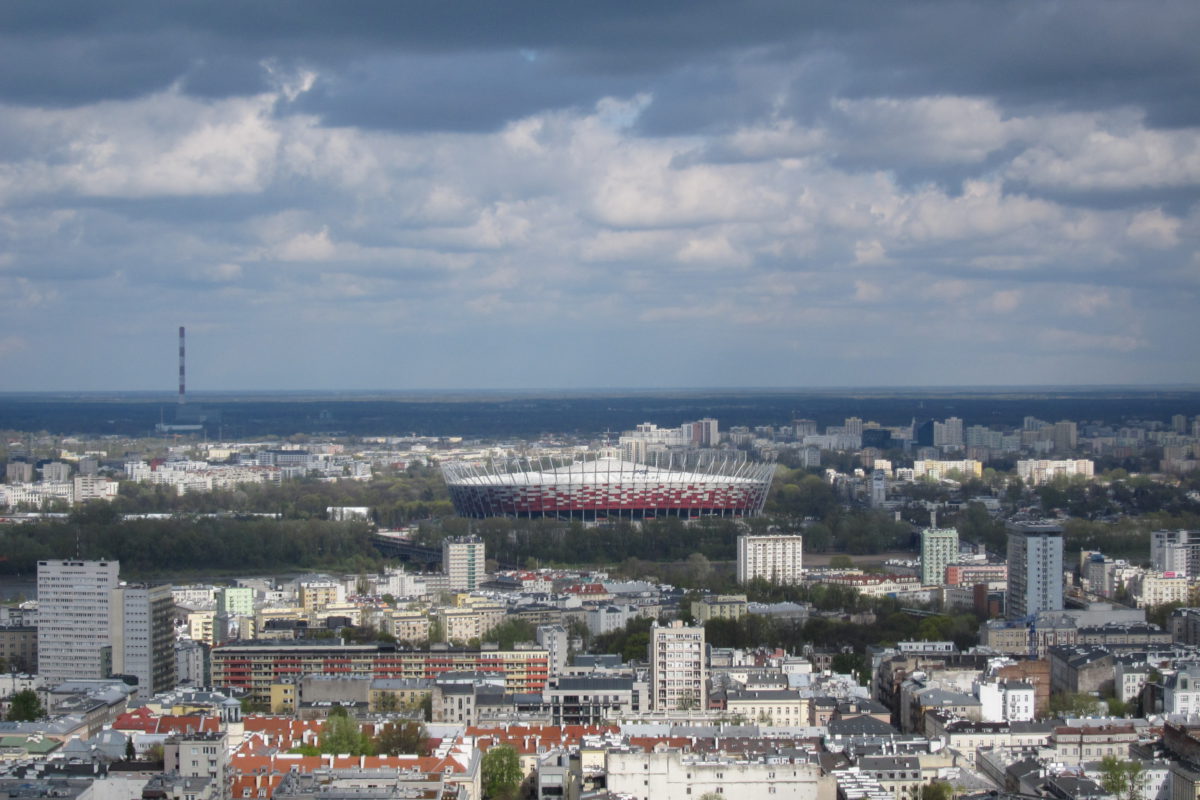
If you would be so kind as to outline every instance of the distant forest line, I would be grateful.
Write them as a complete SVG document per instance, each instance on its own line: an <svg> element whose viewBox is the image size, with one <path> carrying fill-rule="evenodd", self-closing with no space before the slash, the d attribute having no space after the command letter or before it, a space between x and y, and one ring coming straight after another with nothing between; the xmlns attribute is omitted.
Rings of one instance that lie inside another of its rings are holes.
<svg viewBox="0 0 1200 800"><path fill-rule="evenodd" d="M878 390L838 393L812 391L611 393L587 395L547 393L543 395L458 393L441 398L424 393L392 396L364 395L357 399L339 394L325 398L308 394L259 398L244 395L204 394L192 397L190 411L200 407L211 416L204 433L210 438L240 438L304 434L464 436L498 438L557 433L589 435L630 429L646 420L666 427L705 417L716 417L724 430L733 426L786 425L794 418L814 419L821 425L839 424L852 415L886 425L902 425L914 420L961 417L967 425L1019 426L1026 415L1045 420L1100 420L1115 424L1127 419L1169 420L1173 414L1200 415L1200 390L1137 391L1071 390L1048 392L998 390L887 392ZM159 421L173 422L177 406L171 399L140 396L59 395L0 394L0 424L4 429L65 435L150 435Z"/></svg>
<svg viewBox="0 0 1200 800"><path fill-rule="evenodd" d="M614 567L624 575L643 573L650 562L681 566L655 570L683 586L691 582L689 559L698 556L715 565L736 559L736 537L744 528L730 519L710 519L688 525L677 519L650 521L637 528L627 522L591 528L556 520L498 519L471 521L454 516L444 483L436 469L418 467L368 482L346 481L331 483L308 479L202 494L177 495L170 487L124 483L121 495L111 503L96 501L75 509L67 520L0 526L0 575L33 574L38 560L71 557L119 559L130 576L164 576L194 572L253 574L312 569L357 572L380 569L385 562L372 542L370 524L334 522L325 518L328 506L369 506L380 526L418 525L418 542L436 547L445 536L473 532L485 539L489 559L529 566L568 565ZM812 473L780 467L764 516L743 522L752 530L776 529L805 535L805 552L866 555L892 551L915 552L919 528L930 521L921 507L909 507L902 522L890 514L844 507L830 485ZM1136 478L1112 483L1115 495L1126 494L1141 513L1112 522L1072 518L1065 523L1067 551L1096 550L1142 562L1149 557L1149 532L1156 528L1200 527L1200 506L1179 502L1180 488L1161 494L1151 491L1159 485ZM964 541L981 542L994 552L1003 554L1007 537L1003 523L973 503L960 512L939 517L939 524L957 526ZM1082 513L1107 501L1088 486L1072 484L1064 488L1041 487L1038 492ZM123 514L172 513L168 519L122 519ZM279 519L237 517L238 512L279 514Z"/></svg>

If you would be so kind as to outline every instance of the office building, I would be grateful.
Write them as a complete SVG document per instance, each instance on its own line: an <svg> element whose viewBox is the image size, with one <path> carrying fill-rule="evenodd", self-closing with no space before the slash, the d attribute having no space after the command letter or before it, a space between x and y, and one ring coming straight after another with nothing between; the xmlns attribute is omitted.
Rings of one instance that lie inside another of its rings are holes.
<svg viewBox="0 0 1200 800"><path fill-rule="evenodd" d="M666 625L652 624L649 651L651 687L651 708L656 711L671 710L702 709L706 707L706 693L707 669L705 657L705 632L702 626L687 626L677 620Z"/></svg>
<svg viewBox="0 0 1200 800"><path fill-rule="evenodd" d="M956 417L950 417L943 423L933 422L933 439L932 443L934 447L955 449L963 447L964 442L963 433L963 421Z"/></svg>
<svg viewBox="0 0 1200 800"><path fill-rule="evenodd" d="M1077 431L1077 424L1073 421L1059 421L1054 424L1052 430L1054 450L1059 453L1068 453L1072 452L1076 449L1078 440Z"/></svg>
<svg viewBox="0 0 1200 800"><path fill-rule="evenodd" d="M1181 530L1156 530L1151 533L1151 563L1154 569L1163 572L1171 572L1189 577L1200 577L1200 530Z"/></svg>
<svg viewBox="0 0 1200 800"><path fill-rule="evenodd" d="M1009 619L1022 619L1046 611L1058 611L1063 609L1063 528L1051 523L1013 523L1008 528L1008 596L1007 615Z"/></svg>
<svg viewBox="0 0 1200 800"><path fill-rule="evenodd" d="M106 678L112 674L112 655L110 637L110 608L112 591L118 586L119 563L115 561L50 560L38 562L37 582L39 607L38 624L38 671L50 684L60 680Z"/></svg>
<svg viewBox="0 0 1200 800"><path fill-rule="evenodd" d="M144 701L150 699L156 693L167 691L175 686L176 670L173 622L172 618L174 606L170 586L122 585L112 590L110 597L110 624L109 637L112 648L112 671L114 675L134 676L137 680L137 698Z"/></svg>
<svg viewBox="0 0 1200 800"><path fill-rule="evenodd" d="M737 579L742 585L758 577L777 584L799 584L803 578L802 562L802 535L740 535L737 544Z"/></svg>
<svg viewBox="0 0 1200 800"><path fill-rule="evenodd" d="M471 591L476 589L486 574L485 559L485 545L480 538L472 536L446 538L443 542L443 571L448 577L449 589L459 591Z"/></svg>
<svg viewBox="0 0 1200 800"><path fill-rule="evenodd" d="M943 585L945 577L946 567L957 562L959 555L959 537L956 528L939 529L935 528L925 528L921 534L921 573L922 585L929 586Z"/></svg>
<svg viewBox="0 0 1200 800"><path fill-rule="evenodd" d="M880 508L885 504L887 495L887 478L885 472L881 469L876 469L871 473L870 486L869 505L873 508Z"/></svg>

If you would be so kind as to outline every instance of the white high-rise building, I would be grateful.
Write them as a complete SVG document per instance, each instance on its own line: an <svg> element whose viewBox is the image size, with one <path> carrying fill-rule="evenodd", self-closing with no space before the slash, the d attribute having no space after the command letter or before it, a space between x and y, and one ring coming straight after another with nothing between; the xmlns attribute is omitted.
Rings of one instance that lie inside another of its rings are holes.
<svg viewBox="0 0 1200 800"><path fill-rule="evenodd" d="M172 614L174 605L170 586L122 585L112 590L110 598L110 627L109 636L112 647L112 672L116 675L130 675L137 678L137 698L146 701L157 693L167 691L175 686L176 668Z"/></svg>
<svg viewBox="0 0 1200 800"><path fill-rule="evenodd" d="M802 535L740 535L737 544L737 582L744 584L759 577L776 584L799 584L803 578L802 561Z"/></svg>
<svg viewBox="0 0 1200 800"><path fill-rule="evenodd" d="M959 555L959 537L956 528L939 529L935 528L925 528L921 534L921 572L922 584L926 586L936 586L944 583L946 567L957 562Z"/></svg>
<svg viewBox="0 0 1200 800"><path fill-rule="evenodd" d="M1007 615L1009 619L1022 619L1046 611L1061 611L1063 607L1063 527L1051 523L1011 525L1008 534L1008 592Z"/></svg>
<svg viewBox="0 0 1200 800"><path fill-rule="evenodd" d="M1152 532L1151 547L1151 563L1154 569L1163 572L1172 572L1190 577L1200 577L1200 531L1180 529L1178 530L1157 530Z"/></svg>
<svg viewBox="0 0 1200 800"><path fill-rule="evenodd" d="M482 581L486 573L485 558L485 545L479 537L471 536L446 538L443 542L443 571L448 577L449 589L457 591L474 591Z"/></svg>
<svg viewBox="0 0 1200 800"><path fill-rule="evenodd" d="M887 476L883 469L877 468L871 473L869 488L870 488L869 503L872 508L880 508L885 504L887 495ZM876 461L877 467L880 462Z"/></svg>
<svg viewBox="0 0 1200 800"><path fill-rule="evenodd" d="M112 673L112 653L110 637L110 617L111 593L119 584L119 563L115 561L50 560L38 562L38 673L50 683L72 679L102 679Z"/></svg>
<svg viewBox="0 0 1200 800"><path fill-rule="evenodd" d="M705 655L705 632L702 626L687 626L677 620L667 625L652 624L649 646L652 710L704 709L707 704L706 690L707 670Z"/></svg>

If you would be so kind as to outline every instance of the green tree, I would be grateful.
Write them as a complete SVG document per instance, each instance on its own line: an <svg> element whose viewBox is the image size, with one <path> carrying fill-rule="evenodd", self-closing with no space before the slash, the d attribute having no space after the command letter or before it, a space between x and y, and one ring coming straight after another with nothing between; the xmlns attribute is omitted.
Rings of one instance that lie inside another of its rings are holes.
<svg viewBox="0 0 1200 800"><path fill-rule="evenodd" d="M1069 716L1080 717L1093 716L1099 712L1099 702L1097 698L1088 695L1071 693L1057 693L1051 695L1048 706L1049 713L1053 716Z"/></svg>
<svg viewBox="0 0 1200 800"><path fill-rule="evenodd" d="M490 748L483 757L481 765L481 776L483 796L489 800L512 800L522 780L522 772L516 750L507 745L497 745Z"/></svg>
<svg viewBox="0 0 1200 800"><path fill-rule="evenodd" d="M497 643L502 650L511 650L517 642L527 642L536 640L536 629L529 621L518 618L509 618L484 633L481 641Z"/></svg>
<svg viewBox="0 0 1200 800"><path fill-rule="evenodd" d="M344 708L335 707L330 713L323 727L320 738L320 748L322 753L345 754L356 756L373 754L372 740L362 730L358 722L352 718Z"/></svg>
<svg viewBox="0 0 1200 800"><path fill-rule="evenodd" d="M18 722L39 720L46 715L36 693L28 689L17 692L12 699L6 721Z"/></svg>
<svg viewBox="0 0 1200 800"><path fill-rule="evenodd" d="M933 781L929 783L921 786L920 796L920 800L951 800L953 793L951 785L943 781Z"/></svg>
<svg viewBox="0 0 1200 800"><path fill-rule="evenodd" d="M424 754L428 743L428 738L424 724L413 721L408 721L400 724L390 723L384 726L375 740L374 746L376 753L381 755Z"/></svg>
<svg viewBox="0 0 1200 800"><path fill-rule="evenodd" d="M841 554L831 556L829 563L829 567L836 569L851 569L855 567L852 560L848 555Z"/></svg>
<svg viewBox="0 0 1200 800"><path fill-rule="evenodd" d="M1114 755L1104 756L1100 763L1101 783L1106 792L1118 800L1142 800L1145 787L1149 776L1144 772L1143 765L1138 761L1120 759Z"/></svg>

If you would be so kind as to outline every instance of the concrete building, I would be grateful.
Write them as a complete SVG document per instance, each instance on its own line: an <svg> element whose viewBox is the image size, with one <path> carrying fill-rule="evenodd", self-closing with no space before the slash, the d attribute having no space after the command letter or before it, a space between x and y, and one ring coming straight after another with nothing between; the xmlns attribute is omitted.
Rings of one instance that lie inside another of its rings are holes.
<svg viewBox="0 0 1200 800"><path fill-rule="evenodd" d="M649 651L651 692L651 708L656 711L690 708L705 708L706 702L707 665L705 658L705 632L702 626L686 626L678 620L666 625L652 624Z"/></svg>
<svg viewBox="0 0 1200 800"><path fill-rule="evenodd" d="M712 595L706 596L692 603L692 612L697 622L702 624L712 619L739 619L747 613L747 595Z"/></svg>
<svg viewBox="0 0 1200 800"><path fill-rule="evenodd" d="M605 758L606 787L611 794L638 799L700 797L712 792L730 800L758 800L769 795L790 800L836 800L837 788L834 778L823 774L819 764L790 758L752 760L748 759L683 753L673 748L658 752L608 750Z"/></svg>
<svg viewBox="0 0 1200 800"><path fill-rule="evenodd" d="M37 580L39 607L38 630L38 673L50 682L69 679L98 679L108 677L112 672L112 653L110 637L111 616L110 612L111 594L118 585L119 563L114 561L51 560L38 562Z"/></svg>
<svg viewBox="0 0 1200 800"><path fill-rule="evenodd" d="M443 572L448 576L450 589L456 591L474 591L486 575L485 556L485 545L480 538L472 536L446 538L443 542Z"/></svg>
<svg viewBox="0 0 1200 800"><path fill-rule="evenodd" d="M1061 526L1049 523L1009 525L1008 534L1008 594L1007 615L1009 619L1022 619L1046 611L1063 610L1063 530Z"/></svg>
<svg viewBox="0 0 1200 800"><path fill-rule="evenodd" d="M30 463L22 461L9 461L6 465L5 477L8 484L15 484L32 483L34 476L34 465Z"/></svg>
<svg viewBox="0 0 1200 800"><path fill-rule="evenodd" d="M549 624L536 627L536 642L547 651L550 677L555 677L563 673L568 665L570 638L565 626L558 624Z"/></svg>
<svg viewBox="0 0 1200 800"><path fill-rule="evenodd" d="M1200 665L1189 664L1171 675L1164 676L1163 683L1163 712L1169 714L1178 714L1186 716L1200 714Z"/></svg>
<svg viewBox="0 0 1200 800"><path fill-rule="evenodd" d="M9 671L32 673L37 672L37 647L38 631L35 625L0 625L0 656Z"/></svg>
<svg viewBox="0 0 1200 800"><path fill-rule="evenodd" d="M110 624L109 637L112 648L112 670L114 675L129 675L137 678L137 699L144 701L175 686L176 668L174 645L173 614L174 608L170 586L122 585L112 590L110 597Z"/></svg>
<svg viewBox="0 0 1200 800"><path fill-rule="evenodd" d="M959 538L957 530L953 528L925 528L921 534L921 585L930 586L942 585L945 580L946 567L958 561L959 553Z"/></svg>
<svg viewBox="0 0 1200 800"><path fill-rule="evenodd" d="M802 536L790 535L742 535L738 537L737 579L742 585L758 577L777 584L798 584L802 579Z"/></svg>
<svg viewBox="0 0 1200 800"><path fill-rule="evenodd" d="M1178 530L1156 530L1151 533L1151 563L1154 569L1163 572L1172 572L1190 577L1200 577L1200 531L1182 529Z"/></svg>
<svg viewBox="0 0 1200 800"><path fill-rule="evenodd" d="M1074 460L1018 460L1017 465L1017 471L1018 475L1026 485L1043 485L1060 476L1069 477L1079 476L1090 479L1094 473L1094 462L1086 459Z"/></svg>

